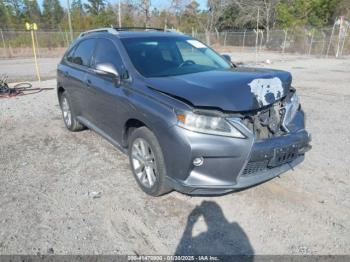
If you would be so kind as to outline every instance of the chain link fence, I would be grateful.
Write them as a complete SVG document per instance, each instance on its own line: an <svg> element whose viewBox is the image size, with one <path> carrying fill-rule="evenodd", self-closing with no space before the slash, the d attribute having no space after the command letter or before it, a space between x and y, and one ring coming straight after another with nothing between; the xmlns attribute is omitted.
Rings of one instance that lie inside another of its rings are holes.
<svg viewBox="0 0 350 262"><path fill-rule="evenodd" d="M31 35L29 31L7 30L0 30L0 57L3 58L29 57L33 56L32 43ZM64 53L70 42L69 32L65 31L38 31L34 31L35 44L37 51L37 55L40 57L60 57ZM76 37L81 33L79 32L74 33L74 37Z"/></svg>
<svg viewBox="0 0 350 262"><path fill-rule="evenodd" d="M202 33L193 33L192 35L200 40L217 48L225 48L226 51L238 52L266 52L293 53L323 57L342 57L350 55L350 30L343 32L339 32L339 29L328 28L322 29L312 29L308 30L299 28L291 30L270 30L272 31L261 30L257 31L251 30L229 31L206 34ZM26 31L0 30L0 58L31 57L33 54L30 32ZM35 44L37 48L39 57L60 57L69 45L70 41L68 31L35 31ZM74 37L78 36L80 32L75 32Z"/></svg>
<svg viewBox="0 0 350 262"><path fill-rule="evenodd" d="M194 33L193 36L204 42L213 46L224 47L227 51L230 47L234 51L236 50L250 52L257 52L270 51L284 53L292 53L303 54L312 56L327 57L335 57L350 56L350 31L342 32L339 33L339 29L328 28L323 29L315 29L307 30L303 29L285 30L273 30L269 31L263 30L256 31L256 30L231 31L211 33L209 34L200 33L198 34Z"/></svg>

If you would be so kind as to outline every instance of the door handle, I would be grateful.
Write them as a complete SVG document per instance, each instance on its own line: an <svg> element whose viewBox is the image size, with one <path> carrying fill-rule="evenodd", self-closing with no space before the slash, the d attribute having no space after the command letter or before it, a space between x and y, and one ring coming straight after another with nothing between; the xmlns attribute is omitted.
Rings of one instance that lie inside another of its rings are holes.
<svg viewBox="0 0 350 262"><path fill-rule="evenodd" d="M90 87L92 82L91 81L89 78L87 81L86 79L86 84L89 88Z"/></svg>
<svg viewBox="0 0 350 262"><path fill-rule="evenodd" d="M68 71L64 71L64 73L63 73L65 77L68 77L69 76L69 72Z"/></svg>

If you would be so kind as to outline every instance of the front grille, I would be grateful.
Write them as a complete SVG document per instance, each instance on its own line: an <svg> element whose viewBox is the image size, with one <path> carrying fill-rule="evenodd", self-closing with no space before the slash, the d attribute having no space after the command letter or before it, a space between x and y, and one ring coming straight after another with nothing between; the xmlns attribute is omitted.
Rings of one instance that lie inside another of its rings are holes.
<svg viewBox="0 0 350 262"><path fill-rule="evenodd" d="M275 158L259 161L252 161L248 162L246 166L241 175L243 177L248 177L256 175L265 171L267 171L274 168L293 161L293 160L297 158L297 154L296 150L294 151L289 151L278 154L274 157Z"/></svg>
<svg viewBox="0 0 350 262"><path fill-rule="evenodd" d="M268 169L267 164L268 166L268 160L263 160L265 161L260 161L248 162L246 166L241 175L241 176L246 177L252 176L264 171Z"/></svg>

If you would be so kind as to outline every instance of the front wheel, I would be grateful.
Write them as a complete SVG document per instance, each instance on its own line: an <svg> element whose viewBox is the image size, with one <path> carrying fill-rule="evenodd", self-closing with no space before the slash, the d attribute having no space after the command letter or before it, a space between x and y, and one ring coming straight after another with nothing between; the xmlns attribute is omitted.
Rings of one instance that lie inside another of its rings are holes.
<svg viewBox="0 0 350 262"><path fill-rule="evenodd" d="M146 127L142 127L133 131L129 140L129 158L131 167L135 178L138 184L145 193L154 196L159 196L171 191L171 188L168 187L165 180L166 172L165 164L161 148L154 134Z"/></svg>

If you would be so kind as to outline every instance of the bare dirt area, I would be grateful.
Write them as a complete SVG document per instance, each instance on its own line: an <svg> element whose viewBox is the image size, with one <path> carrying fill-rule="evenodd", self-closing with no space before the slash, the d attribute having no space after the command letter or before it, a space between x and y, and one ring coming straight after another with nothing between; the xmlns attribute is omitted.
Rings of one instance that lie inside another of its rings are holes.
<svg viewBox="0 0 350 262"><path fill-rule="evenodd" d="M313 147L302 164L278 178L252 188L222 196L210 197L192 197L175 192L158 198L149 197L139 189L130 171L127 157L93 132L88 130L76 133L69 132L62 121L55 90L51 90L32 95L0 100L0 254L164 254L187 253L226 254L350 254L350 140L349 136L350 88L350 59L322 59L298 57L287 59L276 56L269 65L262 63L258 66L290 70L294 77L294 85L298 90L303 107L307 114L307 127L313 137ZM40 83L34 82L34 86L55 87L55 79ZM252 54L246 61L250 63L255 60ZM231 54L240 59L244 54ZM94 192L101 192L94 199Z"/></svg>

